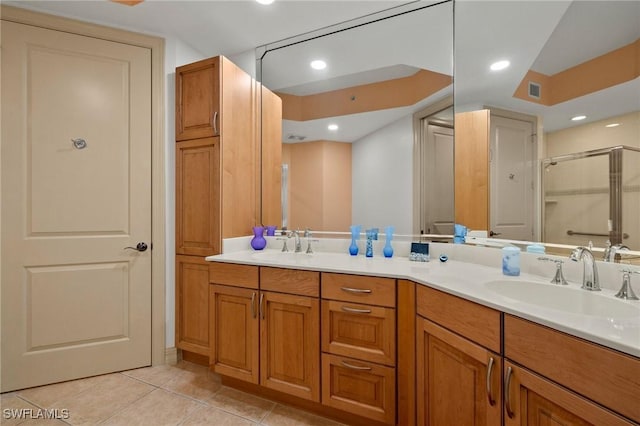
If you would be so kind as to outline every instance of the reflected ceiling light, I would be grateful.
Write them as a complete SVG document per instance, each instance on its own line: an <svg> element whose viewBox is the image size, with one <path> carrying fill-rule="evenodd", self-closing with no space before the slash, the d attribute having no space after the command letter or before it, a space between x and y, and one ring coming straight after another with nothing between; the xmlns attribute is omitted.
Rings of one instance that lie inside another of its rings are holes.
<svg viewBox="0 0 640 426"><path fill-rule="evenodd" d="M584 115L577 115L579 116L575 116L570 119L573 121L580 121L586 119L586 116Z"/></svg>
<svg viewBox="0 0 640 426"><path fill-rule="evenodd" d="M491 64L490 69L493 71L497 71L502 70L506 68L510 65L510 62L507 60L501 60Z"/></svg>
<svg viewBox="0 0 640 426"><path fill-rule="evenodd" d="M612 123L607 125L604 127L611 128L616 127L620 125L620 123Z"/></svg>
<svg viewBox="0 0 640 426"><path fill-rule="evenodd" d="M259 3L265 5L269 5L273 3L275 1L273 0L255 0Z"/></svg>
<svg viewBox="0 0 640 426"><path fill-rule="evenodd" d="M327 65L325 61L321 60L315 60L311 62L310 65L313 69L320 70L325 69Z"/></svg>
<svg viewBox="0 0 640 426"><path fill-rule="evenodd" d="M339 126L336 124L329 124L328 127L329 130L333 131L338 130Z"/></svg>

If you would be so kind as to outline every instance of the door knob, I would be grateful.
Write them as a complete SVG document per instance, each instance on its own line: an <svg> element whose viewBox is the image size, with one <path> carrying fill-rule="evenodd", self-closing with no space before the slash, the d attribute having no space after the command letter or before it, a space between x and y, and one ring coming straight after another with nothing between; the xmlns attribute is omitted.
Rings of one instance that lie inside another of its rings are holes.
<svg viewBox="0 0 640 426"><path fill-rule="evenodd" d="M143 252L147 250L148 249L148 245L147 244L143 242L139 242L136 246L137 247L133 247L129 246L124 248L125 250L128 249L135 250L139 252Z"/></svg>

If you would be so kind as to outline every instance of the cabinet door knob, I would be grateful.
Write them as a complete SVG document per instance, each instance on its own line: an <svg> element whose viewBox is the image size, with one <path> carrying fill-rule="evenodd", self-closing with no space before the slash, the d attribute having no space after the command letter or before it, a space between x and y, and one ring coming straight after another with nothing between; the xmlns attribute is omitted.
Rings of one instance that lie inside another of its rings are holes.
<svg viewBox="0 0 640 426"><path fill-rule="evenodd" d="M265 320L265 313L263 305L264 297L264 293L262 293L260 294L259 305L259 310L261 319Z"/></svg>
<svg viewBox="0 0 640 426"><path fill-rule="evenodd" d="M495 400L492 395L492 375L494 363L495 362L493 357L491 357L488 364L487 368L486 385L488 400L490 406L494 406L495 404Z"/></svg>

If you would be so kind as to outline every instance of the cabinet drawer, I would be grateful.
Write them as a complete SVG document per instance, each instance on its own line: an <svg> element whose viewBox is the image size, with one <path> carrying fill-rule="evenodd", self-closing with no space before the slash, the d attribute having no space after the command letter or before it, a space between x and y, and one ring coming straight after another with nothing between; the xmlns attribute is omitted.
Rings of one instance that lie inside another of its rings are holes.
<svg viewBox="0 0 640 426"><path fill-rule="evenodd" d="M322 393L322 404L342 410L388 424L395 424L395 369L354 359L336 356L328 354L322 354L322 374L323 378Z"/></svg>
<svg viewBox="0 0 640 426"><path fill-rule="evenodd" d="M258 289L259 277L259 268L256 266L227 263L221 263L213 262L209 267L209 282L213 284L220 284L239 287Z"/></svg>
<svg viewBox="0 0 640 426"><path fill-rule="evenodd" d="M640 423L640 405L638 401L640 393L640 359L626 355L543 326L509 315L505 315L505 356L518 363L526 366L530 369L635 421Z"/></svg>
<svg viewBox="0 0 640 426"><path fill-rule="evenodd" d="M419 285L417 289L417 313L422 316L483 346L497 353L501 353L500 346L500 312L449 294L423 286Z"/></svg>
<svg viewBox="0 0 640 426"><path fill-rule="evenodd" d="M395 309L350 303L350 302L327 301L322 300L322 351L334 354L395 366L396 357L395 352Z"/></svg>
<svg viewBox="0 0 640 426"><path fill-rule="evenodd" d="M270 291L314 297L319 297L320 289L320 272L267 267L260 267L260 286L261 290L266 290Z"/></svg>
<svg viewBox="0 0 640 426"><path fill-rule="evenodd" d="M389 278L371 277L329 273L322 273L322 298L390 307L396 307L396 301L395 280Z"/></svg>

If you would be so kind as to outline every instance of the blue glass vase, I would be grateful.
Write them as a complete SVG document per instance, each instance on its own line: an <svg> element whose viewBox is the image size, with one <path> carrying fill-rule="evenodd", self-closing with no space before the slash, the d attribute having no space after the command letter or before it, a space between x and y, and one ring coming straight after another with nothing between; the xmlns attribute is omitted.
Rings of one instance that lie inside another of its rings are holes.
<svg viewBox="0 0 640 426"><path fill-rule="evenodd" d="M366 242L365 257L373 257L373 250L374 230L372 229L366 231Z"/></svg>
<svg viewBox="0 0 640 426"><path fill-rule="evenodd" d="M267 243L266 239L264 237L264 227L260 226L255 226L257 227L253 227L254 237L252 238L250 243L252 248L255 250L261 250L265 248Z"/></svg>
<svg viewBox="0 0 640 426"><path fill-rule="evenodd" d="M357 243L357 241L359 237L361 226L359 225L352 225L351 227L350 225L351 237L351 244L349 247L349 251L350 255L355 256L358 254L359 249Z"/></svg>
<svg viewBox="0 0 640 426"><path fill-rule="evenodd" d="M385 227L386 239L385 245L383 249L383 253L385 257L389 258L393 256L393 247L391 246L391 242L393 235L394 228L390 226L386 228Z"/></svg>

